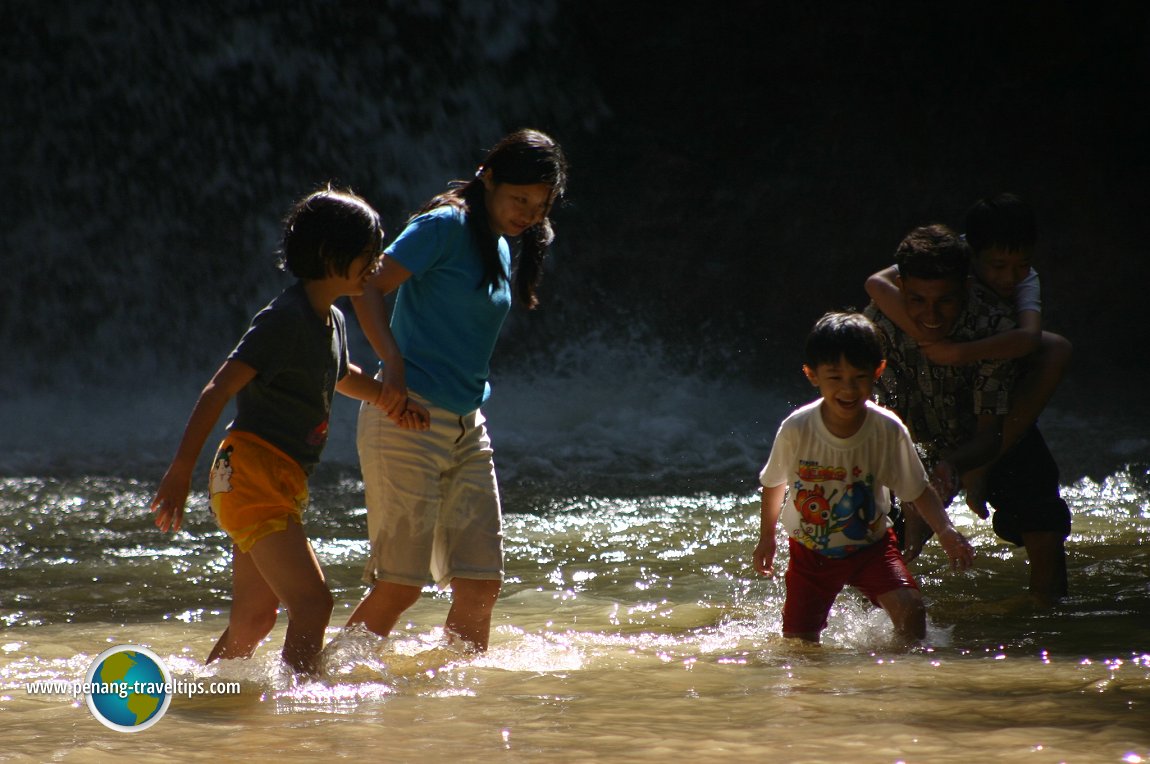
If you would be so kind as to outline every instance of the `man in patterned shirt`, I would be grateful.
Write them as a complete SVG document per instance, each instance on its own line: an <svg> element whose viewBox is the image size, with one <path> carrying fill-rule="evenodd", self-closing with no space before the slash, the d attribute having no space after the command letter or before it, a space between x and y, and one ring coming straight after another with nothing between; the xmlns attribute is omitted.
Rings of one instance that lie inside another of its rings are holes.
<svg viewBox="0 0 1150 764"><path fill-rule="evenodd" d="M960 475L993 459L1000 447L1002 422L1009 409L1009 395L1016 371L1012 361L990 360L959 366L933 365L919 348L940 340L967 341L983 338L1014 327L1014 316L1008 307L969 279L970 250L965 241L944 225L933 225L912 229L896 250L902 311L897 324L872 304L865 312L878 325L889 341L887 366L876 388L881 402L904 419L945 505L958 492ZM995 510L994 525L997 535L1014 544L1025 546L1031 563L1030 594L1045 604L1067 593L1064 541L1070 531L1070 512L1059 494L1057 467L1037 429L994 465L989 478L989 499ZM915 556L930 532L913 513L908 513L905 541L909 559Z"/></svg>

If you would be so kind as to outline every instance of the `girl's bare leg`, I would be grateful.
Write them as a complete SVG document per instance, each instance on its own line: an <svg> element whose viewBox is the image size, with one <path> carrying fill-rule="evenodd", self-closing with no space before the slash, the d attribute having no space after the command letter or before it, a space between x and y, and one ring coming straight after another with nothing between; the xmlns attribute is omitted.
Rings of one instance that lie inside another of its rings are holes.
<svg viewBox="0 0 1150 764"><path fill-rule="evenodd" d="M501 580L489 580L465 579L459 577L452 579L452 604L445 626L446 631L479 651L485 651L489 643L491 620L495 603L501 588Z"/></svg>
<svg viewBox="0 0 1150 764"><path fill-rule="evenodd" d="M348 620L347 625L363 624L367 629L380 636L387 636L395 625L402 613L417 602L421 593L421 587L397 584L378 580L366 597L362 600Z"/></svg>
<svg viewBox="0 0 1150 764"><path fill-rule="evenodd" d="M229 616L229 624L206 659L208 663L221 659L250 658L262 640L266 638L276 623L280 601L260 574L250 554L242 552L233 544L232 555L233 602Z"/></svg>
<svg viewBox="0 0 1150 764"><path fill-rule="evenodd" d="M301 526L293 521L283 530L259 539L247 554L236 552L233 561L236 595L228 628L209 657L209 661L218 658L249 657L259 641L265 637L275 620L275 607L281 602L288 610L289 621L282 653L284 662L299 673L316 673L318 656L334 604L319 564Z"/></svg>

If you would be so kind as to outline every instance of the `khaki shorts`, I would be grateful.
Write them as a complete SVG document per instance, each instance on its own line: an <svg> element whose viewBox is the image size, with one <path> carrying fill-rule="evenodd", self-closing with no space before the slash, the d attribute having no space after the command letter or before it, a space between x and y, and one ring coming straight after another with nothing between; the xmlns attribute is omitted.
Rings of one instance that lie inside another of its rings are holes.
<svg viewBox="0 0 1150 764"><path fill-rule="evenodd" d="M432 405L414 395L431 413L431 428L427 431L407 431L393 424L379 407L364 404L359 413L357 441L365 488L370 556L364 571L364 582L386 581L392 583L422 587L430 581L445 589L452 579L503 580L501 510L490 441L479 409L462 417Z"/></svg>
<svg viewBox="0 0 1150 764"><path fill-rule="evenodd" d="M251 433L232 431L222 441L213 461L210 476L209 492L211 509L219 527L229 535L241 552L248 552L258 540L272 533L285 530L290 522L302 524L302 513L309 500L307 476L299 464L274 446Z"/></svg>

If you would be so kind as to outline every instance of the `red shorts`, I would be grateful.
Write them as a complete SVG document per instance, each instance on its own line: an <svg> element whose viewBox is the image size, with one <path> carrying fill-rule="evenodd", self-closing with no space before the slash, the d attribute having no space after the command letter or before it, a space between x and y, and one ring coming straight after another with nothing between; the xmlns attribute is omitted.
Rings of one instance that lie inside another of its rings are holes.
<svg viewBox="0 0 1150 764"><path fill-rule="evenodd" d="M881 540L845 558L830 558L810 549L793 539L789 539L790 561L785 575L786 589L782 628L784 635L815 634L826 628L828 614L838 593L847 585L855 587L878 607L878 596L899 588L919 588L902 559L893 530L889 530Z"/></svg>

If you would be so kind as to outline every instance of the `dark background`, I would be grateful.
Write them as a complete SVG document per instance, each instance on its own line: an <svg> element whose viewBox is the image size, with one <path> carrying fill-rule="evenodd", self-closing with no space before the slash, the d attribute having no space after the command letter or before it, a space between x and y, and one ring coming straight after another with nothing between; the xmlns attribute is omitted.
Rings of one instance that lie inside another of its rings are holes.
<svg viewBox="0 0 1150 764"><path fill-rule="evenodd" d="M468 175L502 132L528 124L555 134L569 152L573 176L539 313L513 315L498 363L546 367L549 352L573 337L596 331L640 347L653 342L676 348L684 367L794 380L798 345L813 319L829 308L863 305L862 279L888 262L900 237L912 226L939 221L960 228L965 209L978 197L1010 189L1032 202L1038 212L1045 323L1073 340L1077 351L1067 395L1140 368L1148 331L1138 319L1148 273L1142 228L1147 211L1148 132L1143 114L1150 77L1147 12L1142 3L648 2L593 0L535 2L214 2L171 4L86 0L59 4L0 2L0 188L1 393L211 371L257 308L287 282L270 268L279 218L296 198L329 178L353 187L379 207L393 235L410 212L451 178Z"/></svg>
<svg viewBox="0 0 1150 764"><path fill-rule="evenodd" d="M578 270L593 285L625 280L661 297L659 323L702 342L729 327L746 340L780 340L787 346L826 308L862 303L861 280L888 262L900 237L912 226L939 220L960 229L965 211L975 199L1006 189L1021 195L1036 207L1041 241L1035 265L1041 273L1047 325L1077 341L1079 366L1100 363L1144 368L1138 349L1150 335L1135 318L1150 274L1140 227L1147 208L1150 133L1141 117L1148 90L1147 14L1143 8L1116 3L858 3L704 3L660 15L634 2L600 15L579 37L592 47L594 76L613 116L591 152L574 143L576 157L595 166L578 182L582 197L603 211L592 239L600 256ZM659 253L632 261L633 252Z"/></svg>

